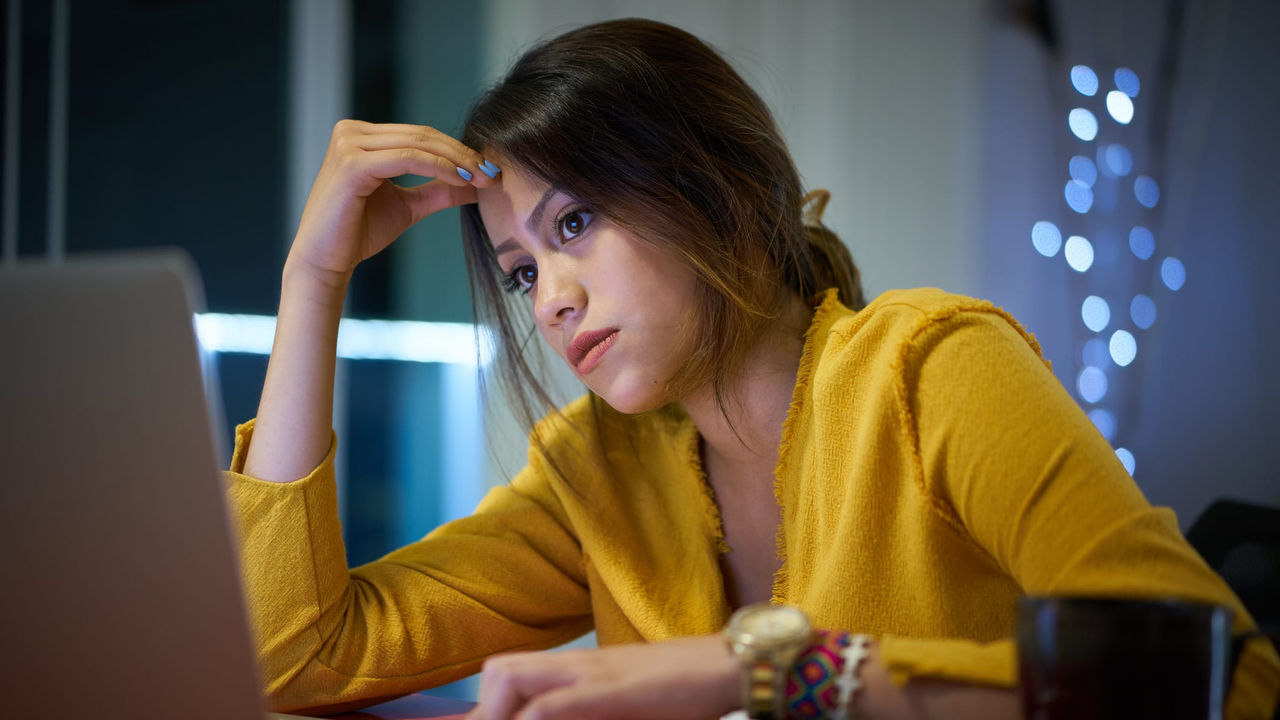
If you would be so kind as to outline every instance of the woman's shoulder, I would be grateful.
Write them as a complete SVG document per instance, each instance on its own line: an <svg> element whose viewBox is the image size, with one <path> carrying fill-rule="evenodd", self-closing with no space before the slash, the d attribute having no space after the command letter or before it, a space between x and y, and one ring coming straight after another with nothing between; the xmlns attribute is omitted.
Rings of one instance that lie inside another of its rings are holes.
<svg viewBox="0 0 1280 720"><path fill-rule="evenodd" d="M892 365L899 371L919 360L942 338L961 336L979 343L1007 343L1030 348L1036 357L1042 357L1041 349L1034 336L1006 311L987 300L947 292L936 287L887 290L858 311L842 306L833 292L822 299L810 331L812 350L820 365L852 363L858 372L865 373L869 365Z"/></svg>
<svg viewBox="0 0 1280 720"><path fill-rule="evenodd" d="M1002 312L988 300L950 292L934 287L913 288L888 290L877 296L862 309L853 311L839 304L839 312L834 313L839 321L863 323L898 324L916 325L922 320L937 321L958 313L973 312ZM838 300L833 293L822 300L824 306L833 301L838 305Z"/></svg>

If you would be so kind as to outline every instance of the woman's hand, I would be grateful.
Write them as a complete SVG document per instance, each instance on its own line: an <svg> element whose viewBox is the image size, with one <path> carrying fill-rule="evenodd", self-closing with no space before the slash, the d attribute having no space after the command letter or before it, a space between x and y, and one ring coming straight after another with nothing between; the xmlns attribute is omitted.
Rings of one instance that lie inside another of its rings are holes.
<svg viewBox="0 0 1280 720"><path fill-rule="evenodd" d="M290 265L326 282L344 286L357 263L381 251L413 224L438 210L476 201L476 187L487 187L499 181L488 174L497 174L496 166L486 163L479 153L433 128L406 124L374 124L350 119L336 123L321 169L311 189L289 257ZM435 179L413 187L399 187L390 179L402 175L413 175ZM468 181L457 171L460 167L472 177Z"/></svg>
<svg viewBox="0 0 1280 720"><path fill-rule="evenodd" d="M627 719L712 720L740 706L740 669L721 636L709 636L656 643L618 646L600 649L551 653L522 653L495 657L486 662L481 681L478 706L467 715L467 720L540 720L594 718Z"/></svg>
<svg viewBox="0 0 1280 720"><path fill-rule="evenodd" d="M323 460L330 446L336 342L347 285L356 264L384 249L415 222L438 210L475 201L477 188L496 184L497 167L454 139L428 127L343 120L335 126L323 164L314 183L284 269L275 339L258 411L258 420L242 471L252 476L276 482L289 482L306 476ZM435 179L414 187L398 187L389 179L407 174ZM458 167L470 175L470 181L459 174Z"/></svg>

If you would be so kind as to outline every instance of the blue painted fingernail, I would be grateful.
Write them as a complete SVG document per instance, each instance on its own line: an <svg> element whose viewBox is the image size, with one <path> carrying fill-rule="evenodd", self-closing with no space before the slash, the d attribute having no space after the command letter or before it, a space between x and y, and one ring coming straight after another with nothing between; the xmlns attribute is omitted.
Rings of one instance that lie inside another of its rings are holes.
<svg viewBox="0 0 1280 720"><path fill-rule="evenodd" d="M459 176L468 181L472 180L473 174L467 170L461 167L457 167L457 172Z"/></svg>
<svg viewBox="0 0 1280 720"><path fill-rule="evenodd" d="M479 164L479 167L488 177L493 178L502 171L495 163L485 160Z"/></svg>

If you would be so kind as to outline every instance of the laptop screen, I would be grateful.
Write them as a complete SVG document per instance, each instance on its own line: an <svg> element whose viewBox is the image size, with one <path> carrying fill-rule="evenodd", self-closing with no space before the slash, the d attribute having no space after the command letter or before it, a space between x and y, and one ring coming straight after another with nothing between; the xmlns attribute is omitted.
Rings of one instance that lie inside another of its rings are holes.
<svg viewBox="0 0 1280 720"><path fill-rule="evenodd" d="M264 717L217 464L192 319L200 288L190 259L178 252L71 258L57 266L25 264L0 268L0 455L6 477L0 485L0 543L8 557L0 566L0 616L5 617L5 658L0 687L5 716L121 718L139 716L231 719Z"/></svg>

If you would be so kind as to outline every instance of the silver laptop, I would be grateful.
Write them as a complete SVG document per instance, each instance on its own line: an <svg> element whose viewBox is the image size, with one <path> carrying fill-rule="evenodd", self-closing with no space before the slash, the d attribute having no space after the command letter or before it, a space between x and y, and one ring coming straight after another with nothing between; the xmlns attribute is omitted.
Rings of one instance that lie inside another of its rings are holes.
<svg viewBox="0 0 1280 720"><path fill-rule="evenodd" d="M0 546L5 556L0 565L0 616L4 623L0 657L0 716L19 718L162 718L260 720L264 716L217 463L193 324L193 311L203 303L192 262L177 252L67 259L59 266L27 264L0 267Z"/></svg>

